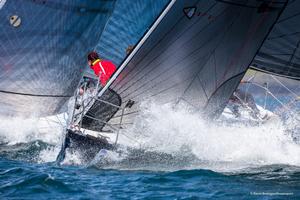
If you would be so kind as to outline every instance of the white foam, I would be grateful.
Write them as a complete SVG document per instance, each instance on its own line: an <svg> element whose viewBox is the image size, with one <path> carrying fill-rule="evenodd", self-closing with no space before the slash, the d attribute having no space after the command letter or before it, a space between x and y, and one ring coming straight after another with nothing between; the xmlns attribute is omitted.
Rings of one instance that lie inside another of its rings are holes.
<svg viewBox="0 0 300 200"><path fill-rule="evenodd" d="M300 145L295 143L292 139L290 135L286 133L284 125L278 120L271 120L267 123L261 124L257 126L250 126L246 124L208 123L203 120L200 115L189 112L188 108L182 107L174 110L171 105L158 105L148 102L146 105L141 107L141 113L136 120L132 128L121 131L119 142L124 145L168 153L178 153L181 147L189 147L190 150L198 159L211 162L228 163L233 163L240 167L246 167L254 165L283 164L297 165L300 166ZM10 144L33 141L38 139L56 146L41 151L39 158L39 162L47 162L54 161L60 148L62 135L64 128L61 124L66 117L61 115L59 118L49 120L32 118L31 119L11 118L7 118L1 119L0 130L0 138ZM80 155L72 154L67 153L66 159L63 164L81 164ZM125 134L131 138L134 138L134 142L123 135ZM210 168L210 166L201 166L201 168Z"/></svg>
<svg viewBox="0 0 300 200"><path fill-rule="evenodd" d="M82 155L78 152L77 151L70 153L72 152L68 151L68 148L66 152L65 158L61 164L64 165L81 165L85 163L83 162L81 157Z"/></svg>
<svg viewBox="0 0 300 200"><path fill-rule="evenodd" d="M60 141L62 136L62 132L64 129L64 115L59 115L57 116L53 116L45 118L37 118L33 117L29 118L9 117L2 117L0 120L1 121L0 126L0 138L1 142L6 142L10 145L20 143L25 143L37 140L40 140L49 144L57 145Z"/></svg>
<svg viewBox="0 0 300 200"><path fill-rule="evenodd" d="M53 162L55 161L60 150L61 145L59 145L52 147L48 147L48 148L41 151L38 157L38 163Z"/></svg>
<svg viewBox="0 0 300 200"><path fill-rule="evenodd" d="M186 108L180 108L175 110L169 105L158 106L152 103L148 103L147 107L143 107L140 115L131 129L126 131L126 134L131 134L132 137L136 138L143 148L170 153L178 152L181 147L188 146L193 153L201 160L224 163L235 163L241 166L277 164L281 164L300 165L300 145L295 143L290 136L285 132L285 128L280 120L275 120L256 126L251 126L243 124L207 124L199 115L188 112ZM138 143L132 143L133 146Z"/></svg>

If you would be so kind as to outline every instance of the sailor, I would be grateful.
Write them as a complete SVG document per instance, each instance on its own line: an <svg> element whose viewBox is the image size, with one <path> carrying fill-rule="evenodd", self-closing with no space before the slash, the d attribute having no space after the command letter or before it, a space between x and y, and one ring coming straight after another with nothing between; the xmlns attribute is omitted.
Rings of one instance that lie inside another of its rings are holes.
<svg viewBox="0 0 300 200"><path fill-rule="evenodd" d="M126 55L128 55L133 51L134 47L133 45L129 45L126 50Z"/></svg>
<svg viewBox="0 0 300 200"><path fill-rule="evenodd" d="M110 61L108 60L103 60L99 57L98 53L93 51L88 54L88 64L91 68L94 71L95 75L99 77L100 81L102 87L105 86L108 81L113 74L116 70L116 66Z"/></svg>
<svg viewBox="0 0 300 200"><path fill-rule="evenodd" d="M260 112L256 105L254 98L249 92L244 91L240 89L237 89L233 94L230 99L230 101L234 103L234 105L232 109L233 114L237 117L240 117L239 108L239 106L246 106L251 109L251 111L250 113L252 117L256 119L259 116Z"/></svg>

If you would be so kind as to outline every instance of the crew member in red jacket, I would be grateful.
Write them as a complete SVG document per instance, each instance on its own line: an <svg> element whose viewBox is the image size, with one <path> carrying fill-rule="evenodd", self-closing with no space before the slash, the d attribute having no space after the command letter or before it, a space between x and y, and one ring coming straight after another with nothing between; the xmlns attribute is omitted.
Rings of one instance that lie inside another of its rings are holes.
<svg viewBox="0 0 300 200"><path fill-rule="evenodd" d="M116 66L110 61L108 60L104 60L100 59L99 55L95 52L92 52L88 54L88 63L91 68L94 72L96 76L100 77L100 82L102 86L105 86L108 81L112 75L116 70Z"/></svg>

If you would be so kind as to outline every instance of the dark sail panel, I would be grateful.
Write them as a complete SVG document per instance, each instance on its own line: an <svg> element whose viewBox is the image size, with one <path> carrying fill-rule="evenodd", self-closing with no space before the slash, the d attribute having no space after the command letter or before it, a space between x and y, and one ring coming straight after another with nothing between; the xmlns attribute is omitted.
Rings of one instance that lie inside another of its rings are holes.
<svg viewBox="0 0 300 200"><path fill-rule="evenodd" d="M135 101L134 105L130 108L125 109L124 125L131 124L134 117L138 112L140 103L148 99L160 104L171 103L178 104L182 102L186 102L205 115L216 116L224 107L228 99L237 86L254 57L285 5L282 0L274 3L267 1L232 1L187 1L179 0L171 2L167 8L169 10L154 30L143 44L138 44L128 64L126 59L119 69L120 74L115 74L111 88L121 96L123 106L129 101ZM119 111L109 122L113 124L119 121L121 114Z"/></svg>
<svg viewBox="0 0 300 200"><path fill-rule="evenodd" d="M299 50L300 42L300 28L299 24L300 18L300 1L289 1L285 9L282 13L280 17L257 55L254 60L251 67L255 69L282 76L295 79L300 79L300 48Z"/></svg>
<svg viewBox="0 0 300 200"><path fill-rule="evenodd" d="M82 128L95 131L102 131L103 127L105 126L107 121L113 117L119 109L117 106L121 106L122 101L120 97L117 93L112 90L108 89L100 98L101 101L96 100L83 117L82 120ZM107 102L111 103L109 104L105 103Z"/></svg>

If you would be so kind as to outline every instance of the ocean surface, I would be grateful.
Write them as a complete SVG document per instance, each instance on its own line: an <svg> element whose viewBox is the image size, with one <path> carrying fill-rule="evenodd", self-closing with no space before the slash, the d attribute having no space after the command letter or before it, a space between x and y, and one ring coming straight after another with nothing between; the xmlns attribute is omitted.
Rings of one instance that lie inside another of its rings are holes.
<svg viewBox="0 0 300 200"><path fill-rule="evenodd" d="M0 158L0 164L1 168L0 173L0 191L1 199L211 199L300 199L300 168L286 165L270 165L257 168L245 169L244 172L236 172L220 173L205 169L198 169L167 171L132 170L101 169L90 167L91 168L68 166L58 166L53 163L38 164L25 162L16 161Z"/></svg>
<svg viewBox="0 0 300 200"><path fill-rule="evenodd" d="M91 163L83 163L78 154L69 154L64 162L60 165L55 162L61 143L63 127L57 123L44 123L37 119L1 119L0 136L0 199L265 199L300 199L300 143L294 136L298 134L297 130L291 131L293 124L282 123L280 119L274 118L263 124L228 123L222 122L214 124L207 124L197 115L189 112L184 109L174 110L167 106L160 107L154 106L148 106L132 128L125 133L121 133L120 142L121 152L107 152L104 162L96 159ZM127 148L136 149L140 153L133 153ZM136 141L127 140L129 135Z"/></svg>

